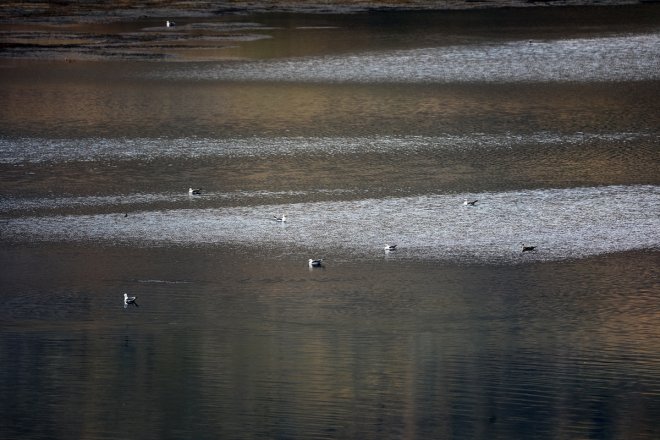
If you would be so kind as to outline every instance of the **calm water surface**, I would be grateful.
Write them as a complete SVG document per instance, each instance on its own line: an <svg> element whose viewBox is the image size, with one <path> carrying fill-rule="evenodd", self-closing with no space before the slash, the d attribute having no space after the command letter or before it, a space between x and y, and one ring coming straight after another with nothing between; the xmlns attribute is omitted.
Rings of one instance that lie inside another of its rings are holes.
<svg viewBox="0 0 660 440"><path fill-rule="evenodd" d="M540 438L656 439L660 434L660 315L658 275L660 240L660 101L660 9L649 5L637 7L531 11L365 14L350 16L264 15L178 20L177 29L165 29L160 22L140 21L94 26L0 27L6 41L35 43L11 46L0 55L0 212L2 307L0 311L0 438L199 438L312 439ZM122 292L138 295L138 306L123 307ZM325 268L309 270L308 258L325 258ZM188 187L203 187L202 196L188 196ZM535 252L520 253L521 243L538 246ZM398 243L398 251L385 253L385 243ZM464 198L479 200L474 208L462 206ZM271 220L287 213L286 224Z"/></svg>

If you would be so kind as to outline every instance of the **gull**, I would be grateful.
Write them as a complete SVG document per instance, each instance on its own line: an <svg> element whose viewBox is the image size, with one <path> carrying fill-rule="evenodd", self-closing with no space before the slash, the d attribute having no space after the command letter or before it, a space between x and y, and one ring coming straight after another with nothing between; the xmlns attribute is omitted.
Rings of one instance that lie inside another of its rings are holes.
<svg viewBox="0 0 660 440"><path fill-rule="evenodd" d="M471 200L465 199L463 203L464 206L475 206L478 200Z"/></svg>
<svg viewBox="0 0 660 440"><path fill-rule="evenodd" d="M126 309L127 305L132 304L136 306L138 306L137 302L136 301L136 297L134 296L128 296L128 294L126 293L124 293L124 306Z"/></svg>
<svg viewBox="0 0 660 440"><path fill-rule="evenodd" d="M521 243L521 251L524 252L532 251L536 251L536 246L527 246L523 243Z"/></svg>
<svg viewBox="0 0 660 440"><path fill-rule="evenodd" d="M395 251L397 247L397 245L395 244L387 244L384 246L384 250L387 252L391 251Z"/></svg>
<svg viewBox="0 0 660 440"><path fill-rule="evenodd" d="M308 263L310 268L317 267L322 267L322 259L309 259L309 263Z"/></svg>
<svg viewBox="0 0 660 440"><path fill-rule="evenodd" d="M201 195L201 188L195 188L197 189L189 188L189 195Z"/></svg>
<svg viewBox="0 0 660 440"><path fill-rule="evenodd" d="M273 219L277 222L286 222L286 214L285 214L280 217L274 216L273 215Z"/></svg>

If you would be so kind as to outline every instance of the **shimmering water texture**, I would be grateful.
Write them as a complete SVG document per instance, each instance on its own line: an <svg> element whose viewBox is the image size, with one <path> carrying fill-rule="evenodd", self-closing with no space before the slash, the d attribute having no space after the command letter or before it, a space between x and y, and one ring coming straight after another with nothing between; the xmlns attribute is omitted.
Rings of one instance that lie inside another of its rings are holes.
<svg viewBox="0 0 660 440"><path fill-rule="evenodd" d="M210 157L244 158L251 157L287 156L299 154L320 155L327 158L335 155L381 153L406 153L441 151L452 152L468 151L478 155L480 151L489 152L523 146L541 150L557 145L579 148L594 142L606 142L622 145L651 144L659 140L655 133L612 133L608 134L580 133L569 135L553 133L541 133L522 135L512 133L500 135L475 133L462 135L426 136L376 136L359 138L351 137L298 137L230 139L192 138L131 139L93 138L82 139L0 138L0 163L7 164L109 160L151 160L160 158L199 159Z"/></svg>
<svg viewBox="0 0 660 440"><path fill-rule="evenodd" d="M6 221L2 226L4 239L14 241L68 241L155 245L218 245L236 243L271 249L277 254L303 249L349 259L381 255L385 243L398 243L396 258L428 259L461 262L497 262L516 263L521 261L521 243L537 246L536 251L523 254L526 260L561 260L631 250L660 248L660 216L660 188L655 186L606 187L468 194L479 201L475 206L463 206L463 195L430 195L417 197L374 199L343 202L325 202L215 209L187 209L132 213L128 218L117 214L30 217ZM286 213L288 221L284 223L273 222L272 215Z"/></svg>
<svg viewBox="0 0 660 440"><path fill-rule="evenodd" d="M227 65L204 67L193 66L159 76L174 78L192 78L218 80L251 80L321 82L426 82L441 83L482 82L489 83L512 82L571 82L631 80L656 80L660 78L660 34L647 34L591 38L552 40L527 40L502 43L474 44L455 46L319 57L312 57L275 61L239 62Z"/></svg>
<svg viewBox="0 0 660 440"><path fill-rule="evenodd" d="M552 2L524 2L528 8L312 16L308 14L223 14L215 2L185 2L173 28L164 27L166 11L132 7L130 19L54 16L56 11L84 8L95 2L9 2L4 11L29 7L20 26L0 20L0 236L0 439L317 439L658 440L660 429L660 214L660 102L660 10L656 4L559 8ZM213 14L191 16L196 6L212 6ZM123 293L137 297L138 306L124 307ZM485 9L501 2L469 1L470 6ZM324 258L324 268L308 268L309 258ZM39 24L32 9L47 10ZM203 188L200 195L188 195L188 187Z"/></svg>

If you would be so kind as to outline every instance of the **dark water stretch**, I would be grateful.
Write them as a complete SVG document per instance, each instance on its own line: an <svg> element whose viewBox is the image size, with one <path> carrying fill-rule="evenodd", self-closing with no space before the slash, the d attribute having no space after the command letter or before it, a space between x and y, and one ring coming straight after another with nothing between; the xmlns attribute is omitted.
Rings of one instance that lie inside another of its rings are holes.
<svg viewBox="0 0 660 440"><path fill-rule="evenodd" d="M658 183L660 108L658 93L660 10L649 5L620 8L553 9L552 13L507 10L331 16L265 15L177 20L176 29L164 29L161 20L95 25L0 29L7 41L36 43L9 45L0 62L0 213L2 302L0 313L0 438L543 438L657 438L660 433L659 305L660 189ZM122 292L137 296L138 306L123 307ZM324 258L325 267L309 270L308 258ZM188 196L188 187L202 187L202 196ZM538 246L536 251L521 253L521 243ZM398 243L398 251L385 253L384 244ZM465 198L479 200L474 207L462 206ZM271 220L286 213L286 224Z"/></svg>

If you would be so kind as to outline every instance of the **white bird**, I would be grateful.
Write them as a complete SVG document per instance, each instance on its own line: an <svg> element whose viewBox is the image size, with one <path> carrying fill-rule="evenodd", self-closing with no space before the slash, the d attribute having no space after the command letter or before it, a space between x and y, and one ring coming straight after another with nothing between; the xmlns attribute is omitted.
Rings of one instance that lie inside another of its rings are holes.
<svg viewBox="0 0 660 440"><path fill-rule="evenodd" d="M197 189L189 188L189 195L201 195L201 188L195 188Z"/></svg>
<svg viewBox="0 0 660 440"><path fill-rule="evenodd" d="M128 294L126 293L124 293L124 307L125 307L130 304L132 304L138 306L137 302L136 301L136 297L134 296L128 296Z"/></svg>
<svg viewBox="0 0 660 440"><path fill-rule="evenodd" d="M285 214L280 217L274 216L273 215L273 219L277 222L286 222L286 214Z"/></svg>
<svg viewBox="0 0 660 440"><path fill-rule="evenodd" d="M465 199L463 203L464 206L475 206L478 200L471 200Z"/></svg>
<svg viewBox="0 0 660 440"><path fill-rule="evenodd" d="M536 246L527 246L523 243L521 243L521 251L524 252L532 251L536 251Z"/></svg>
<svg viewBox="0 0 660 440"><path fill-rule="evenodd" d="M396 244L392 245L391 244L387 244L384 246L384 250L387 252L391 251L395 251L397 247L397 245Z"/></svg>
<svg viewBox="0 0 660 440"><path fill-rule="evenodd" d="M322 259L309 259L309 266L310 268L317 267L322 267Z"/></svg>

